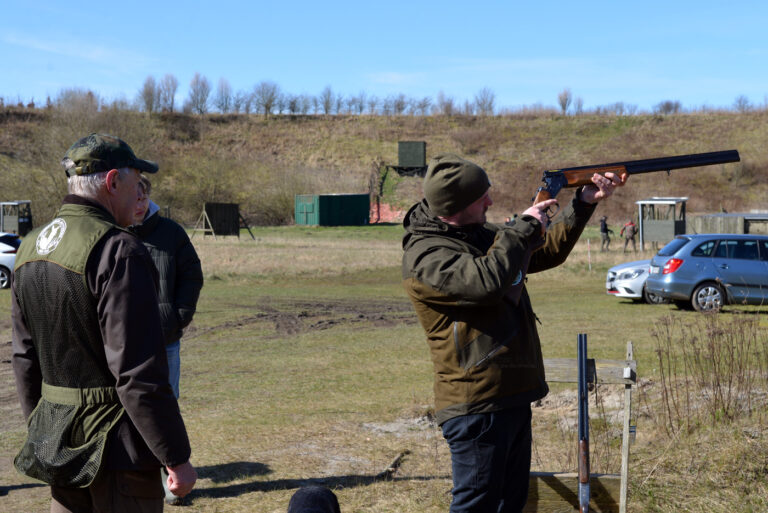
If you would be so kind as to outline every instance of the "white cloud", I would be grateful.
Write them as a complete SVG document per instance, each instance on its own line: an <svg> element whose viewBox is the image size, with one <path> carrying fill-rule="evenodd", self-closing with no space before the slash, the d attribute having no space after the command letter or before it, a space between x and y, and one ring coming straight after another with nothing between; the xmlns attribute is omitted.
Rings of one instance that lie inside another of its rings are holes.
<svg viewBox="0 0 768 513"><path fill-rule="evenodd" d="M49 40L32 36L9 33L1 35L0 39L7 44L41 52L82 60L109 68L128 70L146 66L152 60L140 54L124 50L108 48L101 44L88 43L75 40L71 37L65 37L61 39Z"/></svg>

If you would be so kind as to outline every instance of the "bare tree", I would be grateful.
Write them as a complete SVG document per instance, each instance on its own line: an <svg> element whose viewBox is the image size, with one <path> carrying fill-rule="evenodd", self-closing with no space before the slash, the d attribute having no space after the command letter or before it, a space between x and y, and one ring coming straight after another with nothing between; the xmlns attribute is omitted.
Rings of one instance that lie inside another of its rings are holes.
<svg viewBox="0 0 768 513"><path fill-rule="evenodd" d="M305 94L301 94L299 98L300 98L299 103L300 113L303 115L307 115L312 107L312 104L315 99L314 97L311 97Z"/></svg>
<svg viewBox="0 0 768 513"><path fill-rule="evenodd" d="M283 114L287 107L287 97L284 93L279 93L276 102L276 109L278 114Z"/></svg>
<svg viewBox="0 0 768 513"><path fill-rule="evenodd" d="M350 96L346 98L346 112L349 114L356 113L357 111L357 96L350 95Z"/></svg>
<svg viewBox="0 0 768 513"><path fill-rule="evenodd" d="M253 94L250 92L241 90L232 95L232 111L239 114L239 113L250 114L252 109L253 103Z"/></svg>
<svg viewBox="0 0 768 513"><path fill-rule="evenodd" d="M575 100L574 107L574 111L576 115L581 115L583 112L583 98L579 97L578 96Z"/></svg>
<svg viewBox="0 0 768 513"><path fill-rule="evenodd" d="M68 112L74 111L77 112L83 112L91 114L97 112L100 100L98 96L93 91L79 88L67 88L60 91L55 101L56 106L63 111Z"/></svg>
<svg viewBox="0 0 768 513"><path fill-rule="evenodd" d="M339 94L336 96L334 110L337 115L342 113L342 108L344 104L344 99L343 95Z"/></svg>
<svg viewBox="0 0 768 513"><path fill-rule="evenodd" d="M230 112L233 107L233 95L230 83L224 78L220 78L214 99L214 105L220 112L225 114Z"/></svg>
<svg viewBox="0 0 768 513"><path fill-rule="evenodd" d="M426 96L421 99L416 101L416 109L418 113L422 116L426 116L429 111L432 101L430 97Z"/></svg>
<svg viewBox="0 0 768 513"><path fill-rule="evenodd" d="M445 95L441 90L437 96L436 112L441 115L449 116L454 114L456 109L455 102L453 98Z"/></svg>
<svg viewBox="0 0 768 513"><path fill-rule="evenodd" d="M462 113L467 116L471 116L475 114L475 107L474 103L469 101L470 100L465 100Z"/></svg>
<svg viewBox="0 0 768 513"><path fill-rule="evenodd" d="M175 97L178 87L178 81L174 75L170 74L166 74L161 80L158 86L159 102L159 109L165 112L173 112L175 104Z"/></svg>
<svg viewBox="0 0 768 513"><path fill-rule="evenodd" d="M208 101L211 91L211 85L207 78L196 72L190 83L190 87L188 99L188 105L192 112L202 115L206 114L208 111Z"/></svg>
<svg viewBox="0 0 768 513"><path fill-rule="evenodd" d="M326 86L321 93L319 101L322 107L323 113L327 115L331 113L334 103L334 94L332 91L330 86Z"/></svg>
<svg viewBox="0 0 768 513"><path fill-rule="evenodd" d="M244 109L245 97L248 93L242 91L238 91L232 95L232 111L237 114L240 114Z"/></svg>
<svg viewBox="0 0 768 513"><path fill-rule="evenodd" d="M485 116L492 116L494 112L495 95L491 89L487 87L485 87L478 92L475 96L475 104L478 114Z"/></svg>
<svg viewBox="0 0 768 513"><path fill-rule="evenodd" d="M300 108L300 97L296 95L289 94L287 97L287 109L289 114L295 115L299 112Z"/></svg>
<svg viewBox="0 0 768 513"><path fill-rule="evenodd" d="M379 104L379 100L375 95L368 98L367 103L368 109L368 113L371 115L375 115Z"/></svg>
<svg viewBox="0 0 768 513"><path fill-rule="evenodd" d="M151 116L153 112L157 110L159 103L159 90L154 77L148 76L145 80L142 87L139 92L139 102L143 111L149 116Z"/></svg>
<svg viewBox="0 0 768 513"><path fill-rule="evenodd" d="M743 113L749 112L753 108L748 98L744 95L740 95L736 97L734 103L734 107L738 112Z"/></svg>
<svg viewBox="0 0 768 513"><path fill-rule="evenodd" d="M364 111L366 103L366 94L364 91L360 91L357 96L355 105L357 114L362 115Z"/></svg>
<svg viewBox="0 0 768 513"><path fill-rule="evenodd" d="M394 99L391 95L381 100L381 114L385 116L391 116L394 110Z"/></svg>
<svg viewBox="0 0 768 513"><path fill-rule="evenodd" d="M560 106L563 115L565 115L573 99L571 91L569 88L564 88L558 95L558 103Z"/></svg>
<svg viewBox="0 0 768 513"><path fill-rule="evenodd" d="M256 109L266 117L270 115L276 106L280 93L279 87L276 83L269 81L262 81L254 87L253 95Z"/></svg>
<svg viewBox="0 0 768 513"><path fill-rule="evenodd" d="M675 114L681 111L682 107L680 102L678 101L665 100L653 107L654 113L665 114L663 115L671 114Z"/></svg>
<svg viewBox="0 0 768 513"><path fill-rule="evenodd" d="M406 96L402 93L392 98L392 109L394 114L398 116L403 115L408 105L408 100Z"/></svg>

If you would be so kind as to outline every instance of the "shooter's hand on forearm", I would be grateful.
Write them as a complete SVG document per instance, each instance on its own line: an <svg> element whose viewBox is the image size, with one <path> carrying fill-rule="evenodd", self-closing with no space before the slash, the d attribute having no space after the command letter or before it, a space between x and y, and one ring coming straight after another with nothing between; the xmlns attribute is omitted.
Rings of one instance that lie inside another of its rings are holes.
<svg viewBox="0 0 768 513"><path fill-rule="evenodd" d="M610 172L606 172L604 176L596 173L592 176L591 180L594 184L585 185L581 191L580 198L584 202L592 204L596 203L612 195L616 187L622 186L626 183L628 176L626 173L620 176Z"/></svg>

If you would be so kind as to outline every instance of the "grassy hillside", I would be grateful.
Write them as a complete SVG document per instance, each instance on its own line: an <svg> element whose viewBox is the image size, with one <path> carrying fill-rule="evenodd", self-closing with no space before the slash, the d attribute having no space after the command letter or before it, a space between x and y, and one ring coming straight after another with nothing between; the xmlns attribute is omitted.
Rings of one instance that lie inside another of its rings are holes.
<svg viewBox="0 0 768 513"><path fill-rule="evenodd" d="M111 133L126 139L140 156L160 162L161 171L155 178L155 201L171 208L173 216L189 224L195 221L204 201L238 202L245 217L254 224L282 224L292 222L293 196L299 193L365 192L382 163L396 164L398 140L425 140L429 156L448 151L459 153L486 167L492 177L495 204L489 215L497 220L528 205L544 169L737 148L742 155L742 163L673 172L670 178L662 174L636 177L613 201L600 207L602 212L618 221L635 211L634 201L652 196L689 196L688 212L737 211L765 208L764 198L768 192L768 148L763 143L768 135L766 112L625 116L523 116L485 117L288 116L272 117L236 115L191 116L176 114L149 117L135 112L85 109L17 110L0 111L0 174L3 178L1 200L32 199L35 218L48 219L65 191L65 175L57 165L67 147L78 138L91 132ZM403 178L389 188L386 200L405 206L421 196L419 179Z"/></svg>

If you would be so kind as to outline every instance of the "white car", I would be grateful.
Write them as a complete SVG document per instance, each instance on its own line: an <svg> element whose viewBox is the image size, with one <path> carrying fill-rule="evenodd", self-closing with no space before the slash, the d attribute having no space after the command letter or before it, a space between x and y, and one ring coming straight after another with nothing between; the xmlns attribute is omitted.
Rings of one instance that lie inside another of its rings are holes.
<svg viewBox="0 0 768 513"><path fill-rule="evenodd" d="M649 274L650 260L641 260L626 263L615 266L609 269L606 278L606 290L608 294L617 297L627 298L639 301L644 301L649 304L662 304L668 302L663 298L646 290L645 283Z"/></svg>
<svg viewBox="0 0 768 513"><path fill-rule="evenodd" d="M10 233L0 232L0 289L8 288L10 285L11 276L15 263L16 253L21 241L18 235Z"/></svg>

